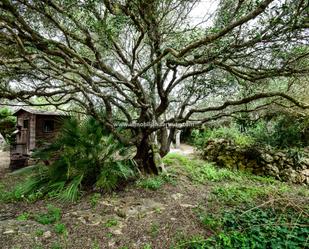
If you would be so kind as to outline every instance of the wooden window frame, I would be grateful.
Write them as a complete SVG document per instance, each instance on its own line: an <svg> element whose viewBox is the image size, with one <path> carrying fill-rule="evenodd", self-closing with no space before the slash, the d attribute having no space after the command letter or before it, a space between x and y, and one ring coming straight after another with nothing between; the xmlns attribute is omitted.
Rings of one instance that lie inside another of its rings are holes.
<svg viewBox="0 0 309 249"><path fill-rule="evenodd" d="M43 128L42 126L43 130L43 133L53 133L55 129L55 121L50 119L46 119L48 120L43 120ZM51 125L52 129L50 130L45 129L46 127L46 123L48 122L52 122L52 127Z"/></svg>

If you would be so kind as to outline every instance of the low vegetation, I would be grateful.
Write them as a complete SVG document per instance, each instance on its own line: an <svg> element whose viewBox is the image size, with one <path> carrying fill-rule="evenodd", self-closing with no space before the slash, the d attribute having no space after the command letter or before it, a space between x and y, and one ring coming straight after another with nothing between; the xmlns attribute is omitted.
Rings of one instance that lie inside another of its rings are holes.
<svg viewBox="0 0 309 249"><path fill-rule="evenodd" d="M113 190L124 181L135 175L135 165L131 159L126 155L127 148L115 140L112 135L106 133L103 127L92 118L87 118L82 121L72 118L64 123L63 129L56 141L35 153L33 157L39 161L37 166L30 169L31 177L17 188L18 195L34 200L44 196L55 197L67 201L76 201L80 195L82 190L89 188L107 191ZM23 169L19 172L27 171L29 169Z"/></svg>
<svg viewBox="0 0 309 249"><path fill-rule="evenodd" d="M13 132L16 128L16 118L13 114L11 110L7 108L0 108L0 132L1 134L8 143L12 142L12 138L11 136Z"/></svg>
<svg viewBox="0 0 309 249"><path fill-rule="evenodd" d="M176 180L170 175L166 174L161 174L158 176L153 176L141 178L136 181L136 186L146 189L153 190L157 190L161 188L165 183L176 184Z"/></svg>
<svg viewBox="0 0 309 249"><path fill-rule="evenodd" d="M52 224L56 222L59 222L61 218L61 209L53 206L54 205L48 205L47 208L47 212L41 213L35 215L34 218L37 222L42 224L44 225L48 224Z"/></svg>
<svg viewBox="0 0 309 249"><path fill-rule="evenodd" d="M309 129L308 131L309 117L307 116L297 116L296 114L286 113L279 113L270 118L267 116L257 121L252 120L247 116L233 120L229 126L222 126L210 128L206 128L202 130L194 130L192 133L194 145L202 150L209 139L226 139L241 147L260 146L264 147L269 146L280 149L296 150L298 148L303 148L309 145L308 143Z"/></svg>
<svg viewBox="0 0 309 249"><path fill-rule="evenodd" d="M135 184L128 185L126 189L120 196L113 194L92 193L86 198L80 199L78 206L86 205L87 214L91 209L93 213L108 217L92 230L104 236L105 240L112 241L122 239L119 248L131 248L136 238L131 236L130 229L116 235L112 232L122 229L124 223L130 222L127 226L135 226L147 240L137 248L170 248L176 249L193 248L197 249L216 248L305 248L308 244L309 192L307 188L302 186L291 185L269 178L253 175L239 171L219 168L213 164L191 156L187 157L176 153L170 153L163 159L166 166L167 172L158 176L151 176L137 180ZM53 238L50 248L71 248L69 245L76 236L84 236L76 234L81 225L71 224L71 219L65 218L68 210L72 210L72 206L60 208L50 204L51 199L45 199L46 206L40 211L31 211L27 209L19 213L15 219L20 222L34 221L51 230ZM139 203L143 196L153 195L156 200L164 203L171 198L165 207L152 207L152 215L144 213L138 214L136 218L124 219L127 213L122 213L116 203L126 203L125 198L134 198L135 202ZM89 248L104 248L98 237L94 237ZM37 227L33 233L37 238L44 238L45 230ZM4 186L0 192L2 196L14 196L14 192L4 192ZM187 230L183 230L188 224L182 222L189 222L195 225ZM108 198L112 204L104 204ZM169 234L169 240L162 235ZM171 225L174 231L167 230ZM28 201L29 206L36 205ZM207 195L206 201L201 197ZM46 247L37 244L41 249ZM184 215L186 219L179 219ZM184 205L185 209L177 204Z"/></svg>
<svg viewBox="0 0 309 249"><path fill-rule="evenodd" d="M203 213L199 213L199 218L201 223L206 229L210 229L213 235L208 238L197 236L179 242L174 248L194 248L198 249L215 248L305 248L308 243L308 234L309 230L307 221L308 215L298 211L298 207L293 206L289 203L282 208L274 207L254 207L250 209L232 209L224 211L216 215L211 215Z"/></svg>
<svg viewBox="0 0 309 249"><path fill-rule="evenodd" d="M164 162L168 165L173 165L173 166L177 165L178 167L172 169L177 171L177 169L185 170L184 172L193 182L205 184L211 182L216 182L228 180L239 180L246 176L246 173L237 171L232 171L227 169L221 168L223 169L217 167L212 163L207 162L202 160L189 158L183 156L177 153L170 153L164 158Z"/></svg>

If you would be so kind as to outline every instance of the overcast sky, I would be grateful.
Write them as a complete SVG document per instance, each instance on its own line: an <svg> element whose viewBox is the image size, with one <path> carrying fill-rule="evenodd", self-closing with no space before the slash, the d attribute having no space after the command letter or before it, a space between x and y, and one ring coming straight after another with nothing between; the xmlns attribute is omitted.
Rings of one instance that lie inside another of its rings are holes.
<svg viewBox="0 0 309 249"><path fill-rule="evenodd" d="M199 4L193 9L190 15L191 20L193 25L196 25L202 22L203 22L202 26L209 26L212 24L213 18L213 14L214 14L218 4L219 0L201 0Z"/></svg>

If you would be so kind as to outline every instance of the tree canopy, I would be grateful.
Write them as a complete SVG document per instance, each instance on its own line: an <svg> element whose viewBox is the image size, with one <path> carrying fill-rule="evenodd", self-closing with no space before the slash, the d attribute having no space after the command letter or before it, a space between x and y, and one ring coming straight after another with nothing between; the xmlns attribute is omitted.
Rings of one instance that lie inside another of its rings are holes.
<svg viewBox="0 0 309 249"><path fill-rule="evenodd" d="M4 139L7 140L8 143L15 128L15 126L16 118L13 116L11 111L7 108L0 108L0 134L3 135Z"/></svg>
<svg viewBox="0 0 309 249"><path fill-rule="evenodd" d="M36 104L33 97L44 97L47 102L39 105L53 105L60 109L71 110L67 103L74 103L74 110L91 115L101 122L124 143L136 145L138 149L136 159L141 161L145 170L155 172L153 157L149 156L149 151L155 151L152 145L152 136L156 131L160 131L160 152L161 156L167 153L176 129L172 125L169 135L165 137L166 129L161 124L183 124L191 122L197 125L238 112L253 111L271 104L285 104L289 107L308 108L307 104L296 94L294 85L307 82L308 72L308 1L300 0L231 0L209 1L215 3L216 9L197 24L192 23L192 11L200 6L200 0L117 0L113 1L39 0L0 0L0 99L14 99L30 104ZM118 123L127 123L129 132L119 132ZM136 126L137 123L152 123L157 125ZM243 105L255 103L250 107Z"/></svg>

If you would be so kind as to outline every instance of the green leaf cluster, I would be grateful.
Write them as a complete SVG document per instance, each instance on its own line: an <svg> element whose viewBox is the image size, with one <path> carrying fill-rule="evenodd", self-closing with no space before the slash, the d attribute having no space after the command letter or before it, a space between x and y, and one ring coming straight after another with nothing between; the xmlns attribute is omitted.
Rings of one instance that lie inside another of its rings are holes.
<svg viewBox="0 0 309 249"><path fill-rule="evenodd" d="M31 177L16 189L20 196L28 197L34 195L38 198L43 196L56 197L68 201L74 201L78 199L83 189L90 188L107 191L111 191L117 187L119 183L135 175L135 163L130 159L126 148L111 135L104 128L100 123L93 118L87 118L81 121L74 118L66 120L60 135L54 142L46 147L35 152L33 157L41 161L50 162L48 166L41 164L31 169L34 172Z"/></svg>

